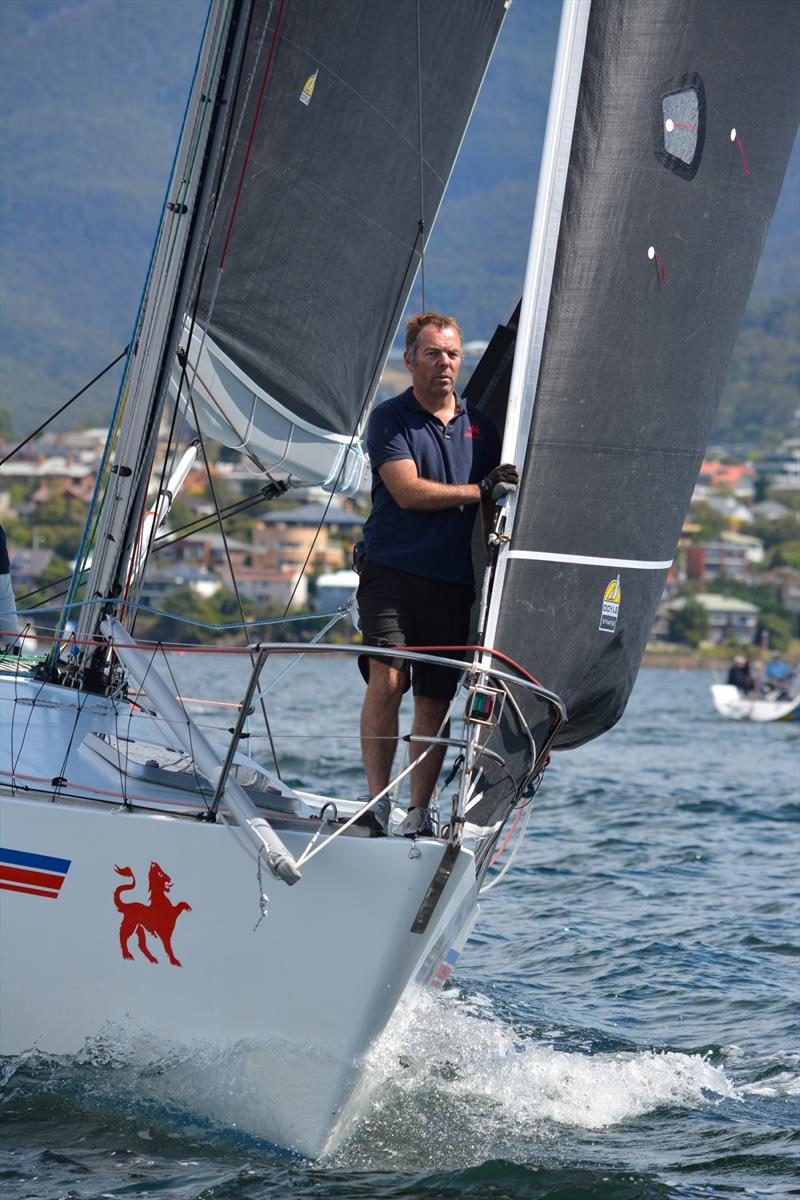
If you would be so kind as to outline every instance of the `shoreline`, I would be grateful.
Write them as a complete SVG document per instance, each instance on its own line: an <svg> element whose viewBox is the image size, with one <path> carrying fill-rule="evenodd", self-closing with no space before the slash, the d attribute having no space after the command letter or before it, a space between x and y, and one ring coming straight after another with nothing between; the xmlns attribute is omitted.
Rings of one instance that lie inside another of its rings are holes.
<svg viewBox="0 0 800 1200"><path fill-rule="evenodd" d="M727 669L731 661L730 657L709 660L691 652L668 654L653 652L645 652L640 669L661 667L685 670L703 669L712 670Z"/></svg>

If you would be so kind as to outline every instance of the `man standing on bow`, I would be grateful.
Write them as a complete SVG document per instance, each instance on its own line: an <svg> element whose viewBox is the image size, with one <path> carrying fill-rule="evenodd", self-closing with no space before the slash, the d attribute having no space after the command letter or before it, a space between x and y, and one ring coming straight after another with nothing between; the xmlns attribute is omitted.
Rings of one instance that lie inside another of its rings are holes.
<svg viewBox="0 0 800 1200"><path fill-rule="evenodd" d="M516 488L519 473L512 464L499 465L500 439L487 415L470 409L454 390L462 358L461 332L454 318L430 312L413 317L407 324L404 361L413 381L405 392L376 406L369 421L367 443L373 473L372 512L366 523L357 600L365 645L460 647L467 643L474 592L471 553L472 528L479 505ZM448 736L442 725L457 684L457 672L450 668L398 659L362 657L359 662L368 684L361 719L362 750L370 798L388 786L398 733L398 713L403 694L413 681L414 703L412 738ZM444 746L434 745L410 774L411 806L402 831L407 837L432 833L428 805L444 759ZM391 805L387 796L360 819L378 833L386 833ZM409 759L414 763L427 748L424 742L411 740ZM457 651L440 650L442 657L462 657Z"/></svg>

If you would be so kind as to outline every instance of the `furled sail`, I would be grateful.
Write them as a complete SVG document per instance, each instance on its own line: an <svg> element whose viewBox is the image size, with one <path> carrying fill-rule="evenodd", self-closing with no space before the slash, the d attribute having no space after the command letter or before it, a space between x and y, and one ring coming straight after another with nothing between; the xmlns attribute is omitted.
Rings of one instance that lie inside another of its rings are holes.
<svg viewBox="0 0 800 1200"><path fill-rule="evenodd" d="M726 0L726 4L678 0L566 0L586 48L565 72L566 105L554 120L553 188L537 206L528 277L519 325L503 455L522 466L521 487L509 514L510 542L500 550L485 641L516 661L565 701L568 717L554 745L573 747L612 727L622 714L635 679L684 520L747 299L797 130L800 6L793 0ZM511 725L499 731L518 780L529 766ZM550 716L533 702L524 715L540 746ZM483 400L491 411L502 399L489 388ZM548 251L553 286L529 281L545 278ZM497 338L498 374L502 378L503 337ZM569 113L569 78L572 71L575 91Z"/></svg>
<svg viewBox="0 0 800 1200"><path fill-rule="evenodd" d="M358 486L361 457L351 443L372 398L420 260L422 220L426 236L434 219L505 12L505 0L303 0L244 0L238 21L248 25L239 80L230 115L229 149L219 167L219 196L211 226L200 234L210 241L198 306L186 318L187 375L202 426L224 443L249 450L262 466L341 489Z"/></svg>

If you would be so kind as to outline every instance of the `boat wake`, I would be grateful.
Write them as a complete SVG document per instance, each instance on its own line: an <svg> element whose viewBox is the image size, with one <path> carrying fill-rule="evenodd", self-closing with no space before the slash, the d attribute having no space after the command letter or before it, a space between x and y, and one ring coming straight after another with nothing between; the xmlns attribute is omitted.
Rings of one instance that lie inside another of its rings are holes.
<svg viewBox="0 0 800 1200"><path fill-rule="evenodd" d="M610 1128L661 1109L698 1108L743 1095L721 1068L699 1054L629 1050L597 1053L559 1049L499 1018L488 1000L452 989L440 995L418 990L407 996L368 1058L358 1132L329 1162L334 1167L361 1168L381 1164L407 1170L427 1166L467 1166L500 1156L514 1162L520 1145L529 1157L532 1143L559 1151L569 1133ZM228 1142L231 1137L262 1140L271 1120L262 1084L280 1073L287 1087L302 1088L321 1064L309 1062L309 1078L297 1078L297 1054L283 1062L279 1043L246 1043L224 1051L208 1045L171 1046L111 1025L79 1055L67 1059L33 1053L6 1060L2 1086L7 1100L18 1090L55 1094L68 1106L90 1111L122 1108L129 1120L190 1131L201 1127Z"/></svg>
<svg viewBox="0 0 800 1200"><path fill-rule="evenodd" d="M522 1144L528 1156L532 1142L561 1144L570 1131L599 1130L622 1124L660 1109L699 1108L738 1097L739 1091L723 1070L701 1055L646 1050L588 1054L580 1049L564 1051L518 1030L496 1016L490 1002L474 996L463 1000L455 990L439 995L419 992L406 999L369 1058L369 1072L382 1078L371 1111L362 1122L358 1134L335 1158L341 1166L374 1166L379 1159L410 1167L409 1143L414 1144L415 1162L419 1164L420 1145L409 1133L423 1129L422 1151L427 1165L465 1165L499 1157L515 1160L514 1146Z"/></svg>

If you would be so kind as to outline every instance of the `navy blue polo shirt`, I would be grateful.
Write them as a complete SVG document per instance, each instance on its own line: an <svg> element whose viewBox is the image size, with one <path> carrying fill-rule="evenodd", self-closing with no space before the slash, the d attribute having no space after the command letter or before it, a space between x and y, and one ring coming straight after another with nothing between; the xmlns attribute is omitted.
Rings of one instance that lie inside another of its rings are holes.
<svg viewBox="0 0 800 1200"><path fill-rule="evenodd" d="M372 512L363 529L367 558L371 561L425 577L452 582L472 583L471 539L478 503L437 511L414 511L400 508L380 478L378 468L391 460L412 459L421 478L448 484L478 483L500 460L500 439L490 418L476 410L470 411L465 402L457 398L457 411L447 426L419 405L411 389L376 406L368 422L367 447L372 468Z"/></svg>

